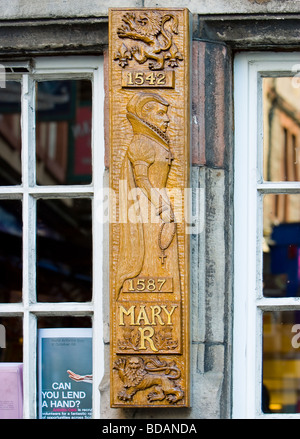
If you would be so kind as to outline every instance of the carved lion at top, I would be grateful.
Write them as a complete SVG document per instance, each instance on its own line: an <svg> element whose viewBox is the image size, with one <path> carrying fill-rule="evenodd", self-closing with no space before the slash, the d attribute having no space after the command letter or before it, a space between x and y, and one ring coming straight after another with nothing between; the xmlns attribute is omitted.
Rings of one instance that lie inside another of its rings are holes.
<svg viewBox="0 0 300 439"><path fill-rule="evenodd" d="M178 67L178 60L183 60L182 56L173 40L173 35L178 33L178 20L176 16L172 14L163 14L158 11L141 11L137 12L127 12L122 18L122 25L116 30L119 38L130 40L125 44L121 45L118 52L115 56L115 60L119 60L119 64L124 67L128 64L128 60L134 58L140 65L150 59L149 68L152 70L160 70L164 68L165 60L168 60L169 67ZM135 41L139 41L140 44L136 45Z"/></svg>

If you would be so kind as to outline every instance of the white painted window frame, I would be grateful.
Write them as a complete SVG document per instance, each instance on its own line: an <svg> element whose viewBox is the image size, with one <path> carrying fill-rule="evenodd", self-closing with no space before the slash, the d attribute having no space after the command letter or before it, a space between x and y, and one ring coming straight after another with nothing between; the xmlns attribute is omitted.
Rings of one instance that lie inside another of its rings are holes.
<svg viewBox="0 0 300 439"><path fill-rule="evenodd" d="M236 55L234 65L235 146L234 227L234 314L233 337L233 401L232 414L233 418L291 418L300 419L300 414L263 414L261 408L262 368L262 315L264 311L285 310L300 310L299 298L264 298L262 291L263 194L272 193L300 193L300 182L267 182L263 181L262 156L263 152L262 99L262 76L282 76L294 71L294 76L300 69L300 53L257 53L241 53Z"/></svg>
<svg viewBox="0 0 300 439"><path fill-rule="evenodd" d="M104 355L102 303L103 279L102 275L103 259L103 223L101 206L103 190L104 166L104 98L103 57L80 56L44 57L34 59L17 67L28 67L28 73L22 73L22 110L21 114L22 132L22 185L0 187L0 199L22 199L23 227L23 303L9 304L0 304L0 316L19 316L23 318L24 408L23 416L27 419L37 418L37 320L39 316L56 316L60 315L73 316L90 316L92 320L93 334L93 418L100 418L100 393L98 387L104 373ZM35 88L34 81L38 80L71 79L90 79L92 83L92 156L93 174L92 183L88 185L66 185L38 186L35 182ZM91 199L92 205L93 251L93 293L91 302L38 303L36 297L36 199L57 198L67 197L87 197ZM8 62L7 65L15 65Z"/></svg>

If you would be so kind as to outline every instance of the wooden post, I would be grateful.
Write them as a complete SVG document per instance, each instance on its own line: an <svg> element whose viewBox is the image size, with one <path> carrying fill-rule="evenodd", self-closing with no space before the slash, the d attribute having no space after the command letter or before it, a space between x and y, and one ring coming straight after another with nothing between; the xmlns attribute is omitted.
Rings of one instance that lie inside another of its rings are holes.
<svg viewBox="0 0 300 439"><path fill-rule="evenodd" d="M111 382L111 407L189 407L189 342L189 297L190 293L189 274L189 237L187 233L188 203L190 148L190 14L187 9L112 9L109 14L110 55L109 64L110 80L109 84L110 102L110 182L111 194L110 227Z"/></svg>

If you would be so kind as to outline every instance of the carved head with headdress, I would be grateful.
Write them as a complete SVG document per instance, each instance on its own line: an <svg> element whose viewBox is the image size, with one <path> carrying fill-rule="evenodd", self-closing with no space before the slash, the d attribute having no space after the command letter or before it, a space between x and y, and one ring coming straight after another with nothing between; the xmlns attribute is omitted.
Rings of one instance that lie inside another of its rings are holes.
<svg viewBox="0 0 300 439"><path fill-rule="evenodd" d="M166 133L170 119L167 113L168 111L169 103L164 98L157 94L151 93L139 92L133 96L127 105L127 117L133 128L134 133L141 133L146 126L152 130L162 138L168 144L168 139L165 133Z"/></svg>

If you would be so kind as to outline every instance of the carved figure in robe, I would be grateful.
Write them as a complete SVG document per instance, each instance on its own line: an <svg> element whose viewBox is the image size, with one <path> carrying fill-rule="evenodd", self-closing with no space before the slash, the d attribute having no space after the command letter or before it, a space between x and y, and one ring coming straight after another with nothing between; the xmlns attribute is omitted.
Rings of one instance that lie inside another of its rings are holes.
<svg viewBox="0 0 300 439"><path fill-rule="evenodd" d="M169 103L159 94L143 92L139 92L132 97L127 106L127 118L133 128L133 135L122 165L120 179L123 183L119 192L121 221L120 228L120 242L119 257L116 278L116 298L120 295L125 280L140 277L150 277L157 276L172 277L174 293L180 293L180 281L178 257L177 232L177 227L172 205L166 189L169 174L172 164L173 157L168 137L166 133L170 121L168 113ZM124 200L127 211L122 213Z"/></svg>

